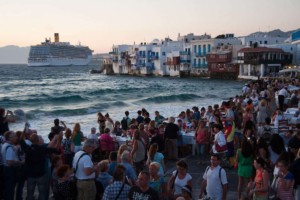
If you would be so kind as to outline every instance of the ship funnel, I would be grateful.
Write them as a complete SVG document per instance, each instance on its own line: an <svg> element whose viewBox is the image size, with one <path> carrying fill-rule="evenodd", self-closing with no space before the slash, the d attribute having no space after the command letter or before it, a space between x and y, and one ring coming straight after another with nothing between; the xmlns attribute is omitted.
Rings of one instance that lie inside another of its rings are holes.
<svg viewBox="0 0 300 200"><path fill-rule="evenodd" d="M55 33L54 35L55 39L55 42L59 42L59 33Z"/></svg>

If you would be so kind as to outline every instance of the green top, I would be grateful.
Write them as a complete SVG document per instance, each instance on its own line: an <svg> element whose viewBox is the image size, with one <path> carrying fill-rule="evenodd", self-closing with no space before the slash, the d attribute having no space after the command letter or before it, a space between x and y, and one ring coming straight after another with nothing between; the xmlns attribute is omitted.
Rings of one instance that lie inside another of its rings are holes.
<svg viewBox="0 0 300 200"><path fill-rule="evenodd" d="M238 149L237 154L238 152L238 176L245 177L243 178L248 178L252 177L253 171L252 165L253 163L253 158L252 156L246 157L244 157L241 151L241 149Z"/></svg>
<svg viewBox="0 0 300 200"><path fill-rule="evenodd" d="M76 146L81 146L81 142L83 137L83 133L80 131L77 133L76 134L73 141L75 147Z"/></svg>

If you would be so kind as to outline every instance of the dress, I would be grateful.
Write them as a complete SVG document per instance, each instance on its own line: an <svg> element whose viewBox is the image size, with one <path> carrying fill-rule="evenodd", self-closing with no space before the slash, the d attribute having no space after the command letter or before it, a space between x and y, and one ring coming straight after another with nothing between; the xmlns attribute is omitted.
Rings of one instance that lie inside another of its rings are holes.
<svg viewBox="0 0 300 200"><path fill-rule="evenodd" d="M246 178L248 178L252 177L253 172L252 168L253 158L250 156L246 158L247 157L244 157L241 151L241 149L238 149L237 154L238 152L238 176Z"/></svg>
<svg viewBox="0 0 300 200"><path fill-rule="evenodd" d="M257 117L257 122L260 123L264 123L265 121L266 116L267 118L267 108L268 107L259 105L259 109Z"/></svg>

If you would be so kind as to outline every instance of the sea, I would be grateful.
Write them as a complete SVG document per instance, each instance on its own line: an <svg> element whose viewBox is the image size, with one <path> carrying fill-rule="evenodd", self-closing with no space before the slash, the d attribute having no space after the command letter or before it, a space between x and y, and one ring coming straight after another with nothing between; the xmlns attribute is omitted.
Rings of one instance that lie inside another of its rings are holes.
<svg viewBox="0 0 300 200"><path fill-rule="evenodd" d="M16 113L16 122L9 125L11 130L23 130L25 122L30 123L30 129L34 129L46 139L56 118L66 122L67 126L72 129L75 123L80 123L82 131L85 135L89 134L92 127L98 128L97 119L97 113L100 112L104 114L108 113L114 121L118 120L121 121L125 111L129 111L131 118L136 118L138 110L144 108L148 110L150 114L150 118L154 118L154 112L157 111L166 118L172 116L176 117L182 111L190 109L194 106L203 107L210 105L219 104L223 101L240 93L245 81L229 80L218 80L206 78L151 77L141 77L122 75L117 75L109 76L101 74L90 74L90 70L100 68L96 65L86 66L48 67L29 67L26 65L6 65L2 64L0 67L0 106Z"/></svg>

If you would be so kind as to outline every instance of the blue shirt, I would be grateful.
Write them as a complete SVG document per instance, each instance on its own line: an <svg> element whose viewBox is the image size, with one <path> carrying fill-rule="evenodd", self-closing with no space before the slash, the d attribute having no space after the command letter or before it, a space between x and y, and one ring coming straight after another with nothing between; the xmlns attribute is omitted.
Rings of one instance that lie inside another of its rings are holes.
<svg viewBox="0 0 300 200"><path fill-rule="evenodd" d="M117 163L119 162L115 161L109 164L109 168L108 172L112 177L113 175L113 174L117 165L119 164Z"/></svg>
<svg viewBox="0 0 300 200"><path fill-rule="evenodd" d="M97 178L96 179L97 181L101 183L104 189L112 182L113 178L108 172L100 172Z"/></svg>
<svg viewBox="0 0 300 200"><path fill-rule="evenodd" d="M122 161L122 162L121 164L125 167L126 171L126 176L131 180L135 182L137 180L137 176L135 171L132 165L129 163Z"/></svg>

